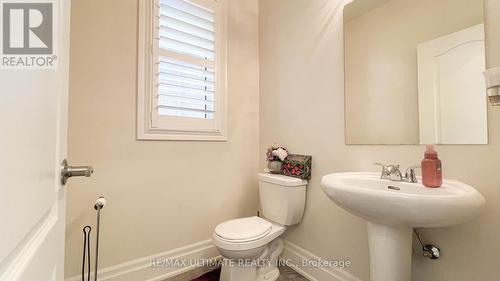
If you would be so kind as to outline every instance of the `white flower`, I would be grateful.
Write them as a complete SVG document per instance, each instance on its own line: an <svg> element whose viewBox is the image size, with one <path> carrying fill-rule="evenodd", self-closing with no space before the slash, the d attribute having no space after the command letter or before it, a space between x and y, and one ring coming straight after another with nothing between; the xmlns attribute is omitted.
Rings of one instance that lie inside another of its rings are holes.
<svg viewBox="0 0 500 281"><path fill-rule="evenodd" d="M282 161L286 160L285 159L288 155L287 151L281 147L277 149L272 151L272 155L277 157Z"/></svg>

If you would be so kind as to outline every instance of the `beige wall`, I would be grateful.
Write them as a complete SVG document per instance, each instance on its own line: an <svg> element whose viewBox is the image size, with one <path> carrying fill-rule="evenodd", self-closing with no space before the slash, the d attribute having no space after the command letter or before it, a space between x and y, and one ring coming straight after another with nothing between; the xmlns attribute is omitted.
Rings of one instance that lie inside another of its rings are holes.
<svg viewBox="0 0 500 281"><path fill-rule="evenodd" d="M487 21L486 30L486 36L487 40L486 49L487 63L487 67L500 67L500 52L497 50L500 50L500 39L498 27L500 26L500 0L485 0L486 13L486 23Z"/></svg>
<svg viewBox="0 0 500 281"><path fill-rule="evenodd" d="M302 223L288 231L287 239L310 251L328 259L349 258L352 262L351 272L363 280L369 281L369 268L366 223L334 205L322 192L319 185L321 176L329 173L349 171L378 171L372 164L376 161L400 163L404 167L420 162L423 155L423 146L345 146L344 141L344 115L342 21L337 7L339 0L260 0L260 99L261 153L271 143L276 142L284 145L293 152L313 155L313 175L308 187L306 212ZM490 145L438 146L438 150L443 161L445 177L457 179L475 186L487 199L486 208L480 217L466 224L454 227L422 230L425 238L436 243L441 247L443 256L439 261L431 261L414 255L414 281L485 281L498 280L500 272L500 178L498 173L500 149L500 108L489 107ZM265 164L265 158L261 157L261 169Z"/></svg>
<svg viewBox="0 0 500 281"><path fill-rule="evenodd" d="M417 45L425 42L484 22L483 15L483 0L436 0L432 1L392 0L383 3L371 10L356 16L345 22L346 96L346 141L350 144L419 144L419 127L417 69ZM349 5L345 8L347 12L358 7ZM442 19L446 13L446 20Z"/></svg>
<svg viewBox="0 0 500 281"><path fill-rule="evenodd" d="M256 0L229 0L229 53L228 72L229 142L206 142L136 141L136 65L138 0L72 0L69 142L69 158L71 163L92 164L96 171L91 179L72 179L68 187L66 250L66 276L77 275L81 269L82 227L95 222L95 212L92 207L96 197L103 195L108 199L108 205L103 212L100 260L101 268L211 238L212 231L216 224L230 218L254 214L258 207L256 174L258 169L258 99L258 4Z"/></svg>

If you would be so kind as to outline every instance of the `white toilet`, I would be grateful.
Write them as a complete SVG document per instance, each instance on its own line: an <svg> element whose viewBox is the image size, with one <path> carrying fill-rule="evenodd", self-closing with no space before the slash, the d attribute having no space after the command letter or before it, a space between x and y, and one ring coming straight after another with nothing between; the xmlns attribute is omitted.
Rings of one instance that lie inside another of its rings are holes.
<svg viewBox="0 0 500 281"><path fill-rule="evenodd" d="M226 221L217 226L213 234L213 240L216 247L224 258L224 262L222 267L220 281L275 281L279 275L277 264L278 259L283 249L283 241L280 237L285 231L287 225L297 224L301 221L304 212L307 181L286 176L263 173L258 173L260 202L263 218L255 216Z"/></svg>

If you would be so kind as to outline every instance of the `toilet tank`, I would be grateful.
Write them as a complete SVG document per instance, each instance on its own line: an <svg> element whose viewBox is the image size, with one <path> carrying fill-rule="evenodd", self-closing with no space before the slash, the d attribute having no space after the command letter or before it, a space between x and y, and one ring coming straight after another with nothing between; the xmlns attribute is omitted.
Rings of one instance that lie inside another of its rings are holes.
<svg viewBox="0 0 500 281"><path fill-rule="evenodd" d="M291 177L266 173L258 173L259 185L259 191L260 203L263 217L282 225L292 225L300 223L304 214L307 181Z"/></svg>

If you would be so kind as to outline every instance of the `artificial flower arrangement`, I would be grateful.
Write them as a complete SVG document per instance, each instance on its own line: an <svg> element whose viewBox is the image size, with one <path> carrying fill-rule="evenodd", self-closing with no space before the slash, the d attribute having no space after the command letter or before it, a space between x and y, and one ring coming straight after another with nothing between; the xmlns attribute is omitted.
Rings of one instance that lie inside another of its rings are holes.
<svg viewBox="0 0 500 281"><path fill-rule="evenodd" d="M281 147L269 147L266 155L267 155L268 162L269 161L279 161L283 162L286 158L288 156L288 152L286 149L286 148L279 146Z"/></svg>
<svg viewBox="0 0 500 281"><path fill-rule="evenodd" d="M270 173L277 174L282 174L293 177L309 180L311 176L312 157L307 155L300 155L290 154L285 147L279 146L272 146L268 148L266 155L268 162L268 168Z"/></svg>
<svg viewBox="0 0 500 281"><path fill-rule="evenodd" d="M288 156L288 151L283 147L279 146L275 147L276 146L273 146L269 147L266 154L268 162L268 167L270 172L276 174L281 174L283 171L283 163Z"/></svg>

